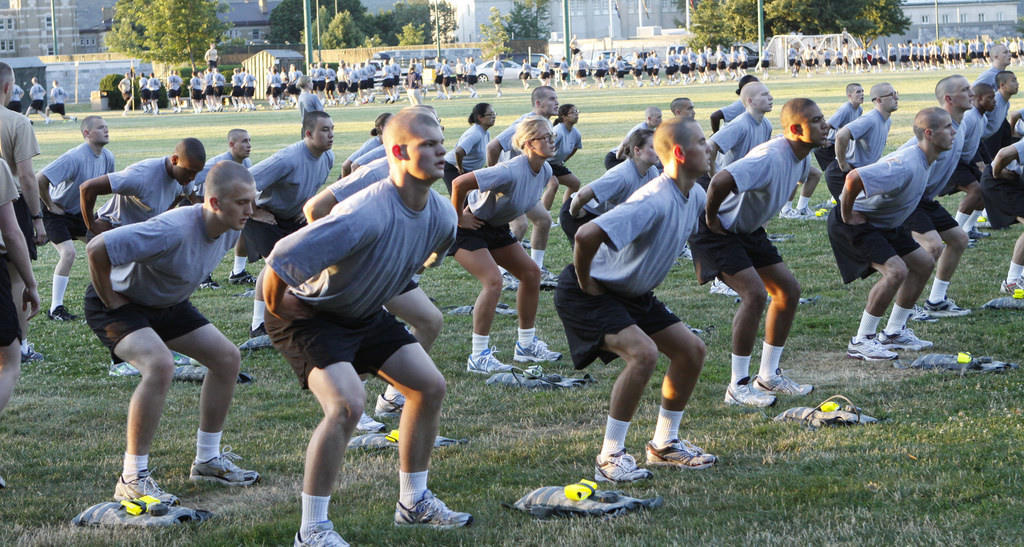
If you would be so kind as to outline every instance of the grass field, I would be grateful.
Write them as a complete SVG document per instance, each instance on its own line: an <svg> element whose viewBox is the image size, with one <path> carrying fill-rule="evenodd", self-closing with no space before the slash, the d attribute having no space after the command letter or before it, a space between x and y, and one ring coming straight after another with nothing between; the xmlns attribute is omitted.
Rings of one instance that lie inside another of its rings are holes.
<svg viewBox="0 0 1024 547"><path fill-rule="evenodd" d="M621 488L632 496L663 496L663 508L612 520L537 521L501 507L539 486L566 484L593 475L593 459L600 446L610 390L622 362L590 367L597 384L571 392L526 392L485 386L483 377L465 372L471 329L469 316L448 316L432 356L449 381L440 434L469 440L469 444L435 451L429 484L451 507L475 514L472 528L441 533L393 528L392 513L397 494L397 453L348 453L329 514L346 540L358 544L670 545L675 544L1021 544L1024 515L1021 441L1024 437L1021 373L968 375L895 369L890 363L867 364L845 358L845 343L855 331L872 279L842 285L821 222L774 220L769 231L795 236L778 247L813 304L802 305L781 362L789 376L817 387L809 397L785 397L766 411L729 408L721 401L729 375L729 330L736 304L697 285L690 262L675 268L656 292L685 322L707 330L708 359L681 427L681 435L721 458L713 469L693 472L656 471L654 480ZM173 384L151 457L157 480L187 504L213 510L217 518L200 526L157 531L74 529L68 521L81 509L109 498L121 463L127 402L137 380L107 376L108 355L83 321L66 324L34 319L30 339L47 360L25 366L11 403L0 417L0 471L10 486L0 493L0 544L141 544L278 545L291 543L300 517L299 495L305 443L322 414L311 394L300 390L287 364L272 350L244 356L243 366L257 381L237 389L224 440L264 477L258 486L235 491L186 481L194 447L199 387L193 384ZM968 317L912 326L940 352L970 351L1013 361L1022 359L1020 313L982 310L980 305L997 295L1019 227L998 232L965 253L949 295L975 312ZM293 111L236 114L108 117L118 167L169 152L178 138L202 138L210 156L224 150L227 130L240 126L252 132L254 162L297 140L298 113ZM691 96L706 130L710 113L734 100L735 83L690 87L565 91L559 100L578 105L585 148L568 165L586 183L602 173L602 157L652 104L666 108L673 97ZM814 97L828 116L841 104L845 83L892 81L901 96L886 149L890 151L910 138L910 121L918 109L936 104L932 90L942 72L800 78L776 77L767 82L775 97L774 125L786 98ZM847 396L882 423L872 426L812 431L770 419L787 407L812 405L837 392ZM234 296L242 290L226 284L230 257L213 274L226 288L197 292L192 301L234 342L246 339L252 300ZM426 274L420 284L441 308L473 303L479 288L474 279L452 260ZM375 115L396 105L335 109L337 165L366 138ZM656 373L630 430L626 447L642 461L642 446L654 431L661 377ZM42 149L36 171L81 139L73 123L35 127ZM549 293L542 293L537 333L557 351L568 351ZM530 107L528 98L515 83L494 104L499 117L494 134ZM449 144L457 141L474 100L435 103L443 119ZM501 358L510 363L515 336L515 319L498 315L491 335ZM88 274L81 246L66 300L72 313L80 314ZM554 228L546 259L549 270L558 271L572 259L563 233ZM46 307L56 251L42 247L35 271ZM547 369L572 375L565 358ZM828 194L822 183L812 204ZM370 381L371 398L384 384ZM751 366L756 371L760 341ZM942 200L953 211L956 199Z"/></svg>

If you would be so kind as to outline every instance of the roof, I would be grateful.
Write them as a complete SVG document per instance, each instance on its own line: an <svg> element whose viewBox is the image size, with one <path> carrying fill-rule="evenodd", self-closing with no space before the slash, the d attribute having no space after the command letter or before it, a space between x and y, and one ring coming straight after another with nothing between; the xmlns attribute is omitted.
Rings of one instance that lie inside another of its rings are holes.
<svg viewBox="0 0 1024 547"><path fill-rule="evenodd" d="M220 18L230 22L237 26L261 26L269 24L269 15L281 2L281 0L266 0L267 14L262 13L259 2L255 0L249 1L238 1L228 2L229 10L223 14L219 14Z"/></svg>
<svg viewBox="0 0 1024 547"><path fill-rule="evenodd" d="M1006 5L1008 4L1015 5L1019 4L1017 0L904 0L901 5L906 6L918 7L923 6L934 6L937 4L940 6L971 5Z"/></svg>

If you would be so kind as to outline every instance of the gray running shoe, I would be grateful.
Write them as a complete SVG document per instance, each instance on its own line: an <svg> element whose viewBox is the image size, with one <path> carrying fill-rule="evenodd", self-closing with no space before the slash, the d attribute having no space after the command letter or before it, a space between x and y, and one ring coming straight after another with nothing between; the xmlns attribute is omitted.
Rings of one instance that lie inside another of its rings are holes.
<svg viewBox="0 0 1024 547"><path fill-rule="evenodd" d="M931 315L926 309L919 305L915 305L912 310L909 319L914 321L925 322L933 323L938 321L938 318Z"/></svg>
<svg viewBox="0 0 1024 547"><path fill-rule="evenodd" d="M556 361L561 358L561 353L556 352L549 350L547 344L535 336L531 344L525 347L517 342L515 347L514 356L514 361L519 362L535 362Z"/></svg>
<svg viewBox="0 0 1024 547"><path fill-rule="evenodd" d="M558 275L554 274L545 268L541 268L540 287L543 289L553 289L557 287L558 279Z"/></svg>
<svg viewBox="0 0 1024 547"><path fill-rule="evenodd" d="M260 477L258 472L239 468L233 461L243 459L231 451L229 447L225 447L220 455L205 462L192 462L189 480L194 481L207 481L229 486L248 486L258 481Z"/></svg>
<svg viewBox="0 0 1024 547"><path fill-rule="evenodd" d="M382 418L392 418L400 416L405 403L405 398L400 393L389 400L385 393L378 396L375 408L375 417Z"/></svg>
<svg viewBox="0 0 1024 547"><path fill-rule="evenodd" d="M725 403L733 405L746 406L761 408L771 406L775 403L776 399L774 395L751 389L749 382L749 378L745 378L748 381L735 385L730 384L727 389L724 399Z"/></svg>
<svg viewBox="0 0 1024 547"><path fill-rule="evenodd" d="M652 478L653 474L649 470L638 467L634 458L623 450L608 457L606 461L602 462L600 456L598 456L595 467L595 480L599 482L630 482Z"/></svg>
<svg viewBox="0 0 1024 547"><path fill-rule="evenodd" d="M776 375L768 379L763 379L758 375L753 382L752 390L775 394L798 395L804 395L808 394L814 389L812 385L807 385L799 384L783 374L781 369L777 369Z"/></svg>
<svg viewBox="0 0 1024 547"><path fill-rule="evenodd" d="M317 523L313 530L308 532L304 538L299 531L296 533L292 547L347 547L350 545L333 529L333 524L329 521Z"/></svg>
<svg viewBox="0 0 1024 547"><path fill-rule="evenodd" d="M1024 288L1024 276L1019 276L1015 281L1011 282L1004 281L1001 283L1000 292L1006 294L1014 294L1015 289Z"/></svg>
<svg viewBox="0 0 1024 547"><path fill-rule="evenodd" d="M123 362L115 363L111 362L109 369L109 376L139 376L140 373L134 366L127 362L121 361Z"/></svg>
<svg viewBox="0 0 1024 547"><path fill-rule="evenodd" d="M951 299L947 297L943 300L937 303L933 303L927 300L923 308L932 316L937 317L959 317L971 314L971 309L963 308L959 306Z"/></svg>
<svg viewBox="0 0 1024 547"><path fill-rule="evenodd" d="M519 280L512 275L511 273L507 272L502 272L503 286L503 291L514 291L518 290Z"/></svg>
<svg viewBox="0 0 1024 547"><path fill-rule="evenodd" d="M711 284L709 291L710 294L716 294L734 297L739 296L737 292L731 288L725 283L716 277Z"/></svg>
<svg viewBox="0 0 1024 547"><path fill-rule="evenodd" d="M118 482L115 488L114 497L115 501L129 500L139 498L147 495L156 498L166 505L174 505L178 504L178 497L162 490L150 475L148 469L140 472L138 477L131 481L125 482L123 476L119 476Z"/></svg>
<svg viewBox="0 0 1024 547"><path fill-rule="evenodd" d="M26 363L34 361L40 361L44 360L44 356L40 353L35 350L33 344L29 343L27 347L27 351L21 351L21 363Z"/></svg>
<svg viewBox="0 0 1024 547"><path fill-rule="evenodd" d="M477 355L470 355L467 361L467 371L482 374L491 374L499 372L507 372L515 369L515 367L500 362L495 356L496 350L492 347L485 350Z"/></svg>
<svg viewBox="0 0 1024 547"><path fill-rule="evenodd" d="M652 440L646 444L647 465L652 466L664 466L679 469L690 469L695 470L708 468L717 462L717 457L711 454L704 453L702 449L685 440L674 439L662 448L656 448Z"/></svg>
<svg viewBox="0 0 1024 547"><path fill-rule="evenodd" d="M383 432L387 427L384 423L378 422L363 412L356 429L359 431L374 432Z"/></svg>
<svg viewBox="0 0 1024 547"><path fill-rule="evenodd" d="M0 488L6 488L6 483L2 476L0 476Z"/></svg>
<svg viewBox="0 0 1024 547"><path fill-rule="evenodd" d="M933 346L932 342L920 339L914 333L912 329L905 327L898 332L893 334L887 334L884 330L878 336L878 341L883 347L913 351L919 351Z"/></svg>
<svg viewBox="0 0 1024 547"><path fill-rule="evenodd" d="M847 357L868 361L877 361L894 360L898 358L898 354L881 345L874 335L870 336L854 336L848 344Z"/></svg>
<svg viewBox="0 0 1024 547"><path fill-rule="evenodd" d="M422 525L440 529L447 529L468 526L472 523L472 514L454 511L448 508L445 503L435 496L428 489L422 498L412 508L407 508L399 502L396 505L394 521L396 526L403 526Z"/></svg>

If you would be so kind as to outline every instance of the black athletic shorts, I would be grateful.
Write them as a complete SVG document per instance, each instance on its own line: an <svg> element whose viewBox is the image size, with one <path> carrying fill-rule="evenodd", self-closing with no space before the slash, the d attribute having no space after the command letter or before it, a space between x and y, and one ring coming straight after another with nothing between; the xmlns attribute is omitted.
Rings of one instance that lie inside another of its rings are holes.
<svg viewBox="0 0 1024 547"><path fill-rule="evenodd" d="M568 238L571 249L574 247L574 238L580 226L598 217L599 216L582 209L583 215L579 218L573 217L570 213L571 200L565 200L559 214L559 225L562 229Z"/></svg>
<svg viewBox="0 0 1024 547"><path fill-rule="evenodd" d="M152 96L151 92L148 88L144 88L140 90L140 96L143 101L151 100Z"/></svg>
<svg viewBox="0 0 1024 547"><path fill-rule="evenodd" d="M304 219L300 222L295 220L286 220L278 218L276 226L250 219L246 224L241 235L245 240L249 262L268 257L274 246L279 240L303 227L307 224Z"/></svg>
<svg viewBox="0 0 1024 547"><path fill-rule="evenodd" d="M604 159L604 166L606 170L608 170L624 162L626 159L617 159L615 151L609 151L606 155Z"/></svg>
<svg viewBox="0 0 1024 547"><path fill-rule="evenodd" d="M443 180L450 196L452 191L452 183L456 177L460 176L457 166L446 161L445 163L443 175Z"/></svg>
<svg viewBox="0 0 1024 547"><path fill-rule="evenodd" d="M575 370L583 369L600 357L605 364L613 361L619 355L602 348L606 335L618 333L635 324L649 335L655 334L681 321L655 297L652 291L640 296L625 296L608 291L601 295L595 296L584 293L578 284L575 267L570 264L560 273L554 296L555 308L563 324Z"/></svg>
<svg viewBox="0 0 1024 547"><path fill-rule="evenodd" d="M678 72L679 69L678 66L668 66L666 69L666 74L667 76L671 76Z"/></svg>
<svg viewBox="0 0 1024 547"><path fill-rule="evenodd" d="M308 375L315 368L323 369L337 363L348 362L358 374L376 374L383 365L396 351L409 344L417 343L416 338L391 314L381 309L371 317L362 321L344 319L330 313L318 312L312 318L290 321L280 319L271 314L266 315L265 326L273 345L289 363L297 376L303 389L308 389Z"/></svg>
<svg viewBox="0 0 1024 547"><path fill-rule="evenodd" d="M50 103L50 110L52 113L59 114L63 116L66 115L65 107L65 103Z"/></svg>
<svg viewBox="0 0 1024 547"><path fill-rule="evenodd" d="M466 77L466 81L468 85L476 85L478 82L478 76L476 75L467 75Z"/></svg>
<svg viewBox="0 0 1024 547"><path fill-rule="evenodd" d="M459 227L455 243L448 254L454 255L457 250L462 249L469 251L475 251L481 249L496 250L518 243L516 238L512 235L508 224L493 226L486 223L476 230Z"/></svg>
<svg viewBox="0 0 1024 547"><path fill-rule="evenodd" d="M332 92L336 91L337 87L337 85L336 81L328 81L327 84L326 89L328 92Z"/></svg>
<svg viewBox="0 0 1024 547"><path fill-rule="evenodd" d="M1017 222L1018 217L1024 217L1024 185L1019 177L1015 176L1010 179L993 178L990 164L985 166L980 182L988 218L993 228L998 229L1007 227Z"/></svg>
<svg viewBox="0 0 1024 547"><path fill-rule="evenodd" d="M915 209L902 225L912 232L923 234L933 230L941 233L958 226L958 224L948 212L935 200L926 200L922 199Z"/></svg>
<svg viewBox="0 0 1024 547"><path fill-rule="evenodd" d="M577 78L582 79L586 78L587 74L587 70L578 70L576 73Z"/></svg>
<svg viewBox="0 0 1024 547"><path fill-rule="evenodd" d="M11 283L7 269L7 261L5 255L0 255L0 347L4 347L8 346L15 341L20 341L21 335L18 312L11 291ZM22 299L19 294L19 301Z"/></svg>
<svg viewBox="0 0 1024 547"><path fill-rule="evenodd" d="M562 163L554 163L548 162L552 169L552 176L559 177L567 175L571 175L573 173Z"/></svg>
<svg viewBox="0 0 1024 547"><path fill-rule="evenodd" d="M846 177L850 171L843 171L839 166L837 160L833 159L824 170L825 182L830 193L838 202L839 196L844 189ZM857 167L850 163L851 171Z"/></svg>
<svg viewBox="0 0 1024 547"><path fill-rule="evenodd" d="M883 264L893 256L904 256L916 250L919 246L905 226L888 229L877 228L867 223L856 225L850 225L843 222L840 216L840 207L836 206L830 211L827 221L828 236L843 283L849 283L857 279L869 277L874 271L872 263Z"/></svg>
<svg viewBox="0 0 1024 547"><path fill-rule="evenodd" d="M180 89L169 89L167 93L169 98L176 98L180 96Z"/></svg>
<svg viewBox="0 0 1024 547"><path fill-rule="evenodd" d="M223 96L224 94L224 86L220 85L217 85L215 89L217 97L218 96Z"/></svg>
<svg viewBox="0 0 1024 547"><path fill-rule="evenodd" d="M35 110L41 112L44 110L44 102L41 100L32 100L30 107L30 108Z"/></svg>
<svg viewBox="0 0 1024 547"><path fill-rule="evenodd" d="M615 74L618 79L623 79L628 73L628 71L617 71Z"/></svg>
<svg viewBox="0 0 1024 547"><path fill-rule="evenodd" d="M22 107L21 101L11 101L7 104L7 108L15 112L21 113Z"/></svg>
<svg viewBox="0 0 1024 547"><path fill-rule="evenodd" d="M49 241L56 244L71 240L77 238L84 238L87 234L87 228L81 213L67 213L56 215L50 212L46 207L42 208L43 221Z"/></svg>
<svg viewBox="0 0 1024 547"><path fill-rule="evenodd" d="M835 152L834 143L828 143L824 146L813 149L813 153L823 173L828 168L829 164L835 161Z"/></svg>
<svg viewBox="0 0 1024 547"><path fill-rule="evenodd" d="M276 98L280 98L283 94L283 90L282 87L272 87L272 92L271 90L272 97Z"/></svg>
<svg viewBox="0 0 1024 547"><path fill-rule="evenodd" d="M244 91L242 87L240 86L232 86L232 91L231 96L236 98L245 96L244 95Z"/></svg>
<svg viewBox="0 0 1024 547"><path fill-rule="evenodd" d="M530 77L530 73L526 72L521 72L519 75L519 79L524 80L529 80L531 76Z"/></svg>
<svg viewBox="0 0 1024 547"><path fill-rule="evenodd" d="M319 80L314 82L314 90L318 91L322 91L326 89L326 81L324 80Z"/></svg>
<svg viewBox="0 0 1024 547"><path fill-rule="evenodd" d="M111 310L106 307L90 284L85 291L84 308L87 323L102 343L109 351L115 362L124 360L115 354L114 349L119 342L129 334L148 327L153 329L163 341L169 341L194 331L210 322L187 300L165 308L155 308L133 303Z"/></svg>
<svg viewBox="0 0 1024 547"><path fill-rule="evenodd" d="M434 78L434 84L439 85L443 84L444 82L444 77L441 73L437 73Z"/></svg>
<svg viewBox="0 0 1024 547"><path fill-rule="evenodd" d="M213 86L206 86L204 90L204 95L209 96L213 96L217 93Z"/></svg>
<svg viewBox="0 0 1024 547"><path fill-rule="evenodd" d="M35 241L35 233L30 211L22 195L12 202L16 218L25 240L30 259L34 261L37 259L37 249Z"/></svg>
<svg viewBox="0 0 1024 547"><path fill-rule="evenodd" d="M705 214L699 216L698 231L691 236L689 242L699 283L704 284L712 280L721 273L733 275L750 267L757 269L783 262L777 248L768 240L766 231L761 227L749 234L728 233L724 235L709 231L705 221Z"/></svg>
<svg viewBox="0 0 1024 547"><path fill-rule="evenodd" d="M219 63L215 60L211 60L209 61L208 62L208 68L214 69L218 67L217 63Z"/></svg>
<svg viewBox="0 0 1024 547"><path fill-rule="evenodd" d="M287 92L292 95L297 95L301 93L295 84L288 84L287 87Z"/></svg>
<svg viewBox="0 0 1024 547"><path fill-rule="evenodd" d="M203 93L201 90L192 88L191 92L191 96L192 100L197 101L199 101L203 99Z"/></svg>
<svg viewBox="0 0 1024 547"><path fill-rule="evenodd" d="M243 96L247 98L251 98L254 97L255 89L255 88L251 86L248 86L243 88Z"/></svg>
<svg viewBox="0 0 1024 547"><path fill-rule="evenodd" d="M499 85L502 84L503 80L503 76L499 76L497 74L494 78L494 83L495 85Z"/></svg>

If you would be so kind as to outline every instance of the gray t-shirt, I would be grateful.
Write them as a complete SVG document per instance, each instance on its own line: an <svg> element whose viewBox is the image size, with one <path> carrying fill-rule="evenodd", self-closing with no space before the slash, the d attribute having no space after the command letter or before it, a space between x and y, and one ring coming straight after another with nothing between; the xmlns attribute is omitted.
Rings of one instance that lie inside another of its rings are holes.
<svg viewBox="0 0 1024 547"><path fill-rule="evenodd" d="M165 164L168 158L163 157L144 160L129 166L123 170L109 174L110 185L114 195L97 213L97 217L110 223L115 226L120 226L145 221L168 210L178 196L185 191L181 184L168 174Z"/></svg>
<svg viewBox="0 0 1024 547"><path fill-rule="evenodd" d="M614 293L630 296L639 296L651 291L662 282L686 244L688 237L697 230L699 216L703 213L706 200L705 190L695 183L685 197L671 178L662 174L631 195L628 200L593 221L606 233L610 242L600 246L592 263L591 276Z"/></svg>
<svg viewBox="0 0 1024 547"><path fill-rule="evenodd" d="M210 169L218 163L225 161L235 161L230 150L208 159L204 167L196 176L191 184L192 192L201 197L204 196L204 187L205 181L209 173ZM247 156L240 164L247 169L252 166L251 159Z"/></svg>
<svg viewBox="0 0 1024 547"><path fill-rule="evenodd" d="M986 123L984 115L976 108L972 108L964 113L959 129L964 135L964 142L962 151L958 159L964 163L969 163L973 159L977 152Z"/></svg>
<svg viewBox="0 0 1024 547"><path fill-rule="evenodd" d="M645 121L638 124L629 130L623 140L621 141L620 146L628 142L632 134L641 129L648 130L654 130L655 128L650 128L645 119ZM616 146L609 151L616 152L620 147Z"/></svg>
<svg viewBox="0 0 1024 547"><path fill-rule="evenodd" d="M115 162L113 153L104 147L99 155L94 154L88 143L82 143L74 148L70 149L44 168L41 172L50 183L49 194L52 201L70 214L79 214L81 210L79 188L80 184L90 179L111 173L115 170Z"/></svg>
<svg viewBox="0 0 1024 547"><path fill-rule="evenodd" d="M867 113L846 125L851 135L851 145L847 151L845 156L848 162L854 167L867 165L877 162L884 150L892 119L883 119L882 115L874 108Z"/></svg>
<svg viewBox="0 0 1024 547"><path fill-rule="evenodd" d="M744 113L735 118L733 122L710 137L709 140L714 143L722 153L718 162L720 166L724 167L743 157L753 148L769 140L772 132L772 124L765 116L760 121L756 121L748 112Z"/></svg>
<svg viewBox="0 0 1024 547"><path fill-rule="evenodd" d="M723 121L727 124L731 122L746 111L741 99L737 99L736 101L720 109L723 116Z"/></svg>
<svg viewBox="0 0 1024 547"><path fill-rule="evenodd" d="M998 86L996 84L996 76L1001 70L994 67L990 67L978 76L972 85L972 87L980 83L984 83L997 90Z"/></svg>
<svg viewBox="0 0 1024 547"><path fill-rule="evenodd" d="M1003 95L997 91L995 94L995 108L991 111L985 114L986 124L981 138L987 138L996 133L1002 124L1006 120L1009 109L1009 101L1003 97Z"/></svg>
<svg viewBox="0 0 1024 547"><path fill-rule="evenodd" d="M730 232L740 234L752 233L778 214L790 198L799 181L805 180L810 168L810 155L801 160L797 159L786 138L778 137L756 147L745 156L725 168L735 180L737 191L726 197L720 205L718 216L724 229Z"/></svg>
<svg viewBox="0 0 1024 547"><path fill-rule="evenodd" d="M402 201L394 184L388 179L372 185L336 205L329 215L280 240L267 260L268 264L298 298L317 309L347 319L359 320L370 317L405 288L412 276L434 252L443 256L455 241L457 215L449 202L431 189L426 207L420 211L412 211Z"/></svg>
<svg viewBox="0 0 1024 547"><path fill-rule="evenodd" d="M529 112L522 115L498 135L496 138L500 144L503 151L512 151L513 147L512 143L514 135L519 123L526 118L534 114L533 112Z"/></svg>
<svg viewBox="0 0 1024 547"><path fill-rule="evenodd" d="M454 147L445 154L444 158L447 163L457 167L457 162L455 152L456 148L462 148L465 153L462 163L465 172L474 171L486 166L486 147L490 139L490 135L483 127L478 124L472 124L460 137L455 147Z"/></svg>
<svg viewBox="0 0 1024 547"><path fill-rule="evenodd" d="M328 187L338 203L378 181L388 178L389 174L389 166L386 158L381 158L359 168L353 172L332 184Z"/></svg>
<svg viewBox="0 0 1024 547"><path fill-rule="evenodd" d="M658 176L659 172L655 166L651 166L643 175L639 173L632 157L608 170L599 178L589 184L594 194L594 198L583 207L584 211L597 215L606 213L625 201L637 190Z"/></svg>
<svg viewBox="0 0 1024 547"><path fill-rule="evenodd" d="M889 229L901 226L917 206L923 195L929 177L929 167L924 152L917 146L900 149L887 155L878 162L870 165L857 168L864 185L864 190L855 200L853 209L864 214L871 225L883 229Z"/></svg>
<svg viewBox="0 0 1024 547"><path fill-rule="evenodd" d="M254 178L258 195L256 204L268 210L279 218L292 219L297 217L306 201L313 196L324 182L333 166L334 160L333 152L329 151L325 152L318 157L314 157L303 140L282 149L253 166L250 171Z"/></svg>
<svg viewBox="0 0 1024 547"><path fill-rule="evenodd" d="M375 136L366 141L345 160L351 162L357 158L368 152L372 149L382 145L381 137Z"/></svg>
<svg viewBox="0 0 1024 547"><path fill-rule="evenodd" d="M945 187L959 162L960 152L964 145L964 134L959 129L959 125L954 119L953 126L956 131L953 144L950 150L941 152L928 169L929 173L922 199L927 200L934 200ZM918 143L917 139L912 136L899 150L912 147L917 147Z"/></svg>
<svg viewBox="0 0 1024 547"><path fill-rule="evenodd" d="M353 160L353 164L360 165L360 166L368 164L374 160L386 157L386 150L382 143L381 145L375 147Z"/></svg>
<svg viewBox="0 0 1024 547"><path fill-rule="evenodd" d="M829 131L828 140L833 143L835 139L835 133L840 129L862 115L863 111L861 106L854 108L848 100L842 104L833 116L829 118L828 123L832 129Z"/></svg>
<svg viewBox="0 0 1024 547"><path fill-rule="evenodd" d="M303 119L306 113L316 111L324 111L324 106L317 94L308 92L303 90L300 94L297 100L297 103L300 114L300 120Z"/></svg>
<svg viewBox="0 0 1024 547"><path fill-rule="evenodd" d="M479 189L471 191L468 196L468 204L473 215L492 226L501 226L520 216L529 210L539 201L552 174L552 167L545 161L538 173L533 173L526 156L521 155L491 167L474 171Z"/></svg>
<svg viewBox="0 0 1024 547"><path fill-rule="evenodd" d="M202 213L203 205L197 204L171 210L146 221L120 227L103 234L104 243L112 266L110 277L113 289L129 298L132 302L150 307L163 308L185 301L222 260L226 253L234 247L239 237L240 231L230 230L213 239L208 238Z"/></svg>
<svg viewBox="0 0 1024 547"><path fill-rule="evenodd" d="M583 148L581 135L577 128L573 127L570 131L564 124L560 123L554 126L555 142L555 155L547 160L552 163L564 164L568 157L576 151Z"/></svg>

